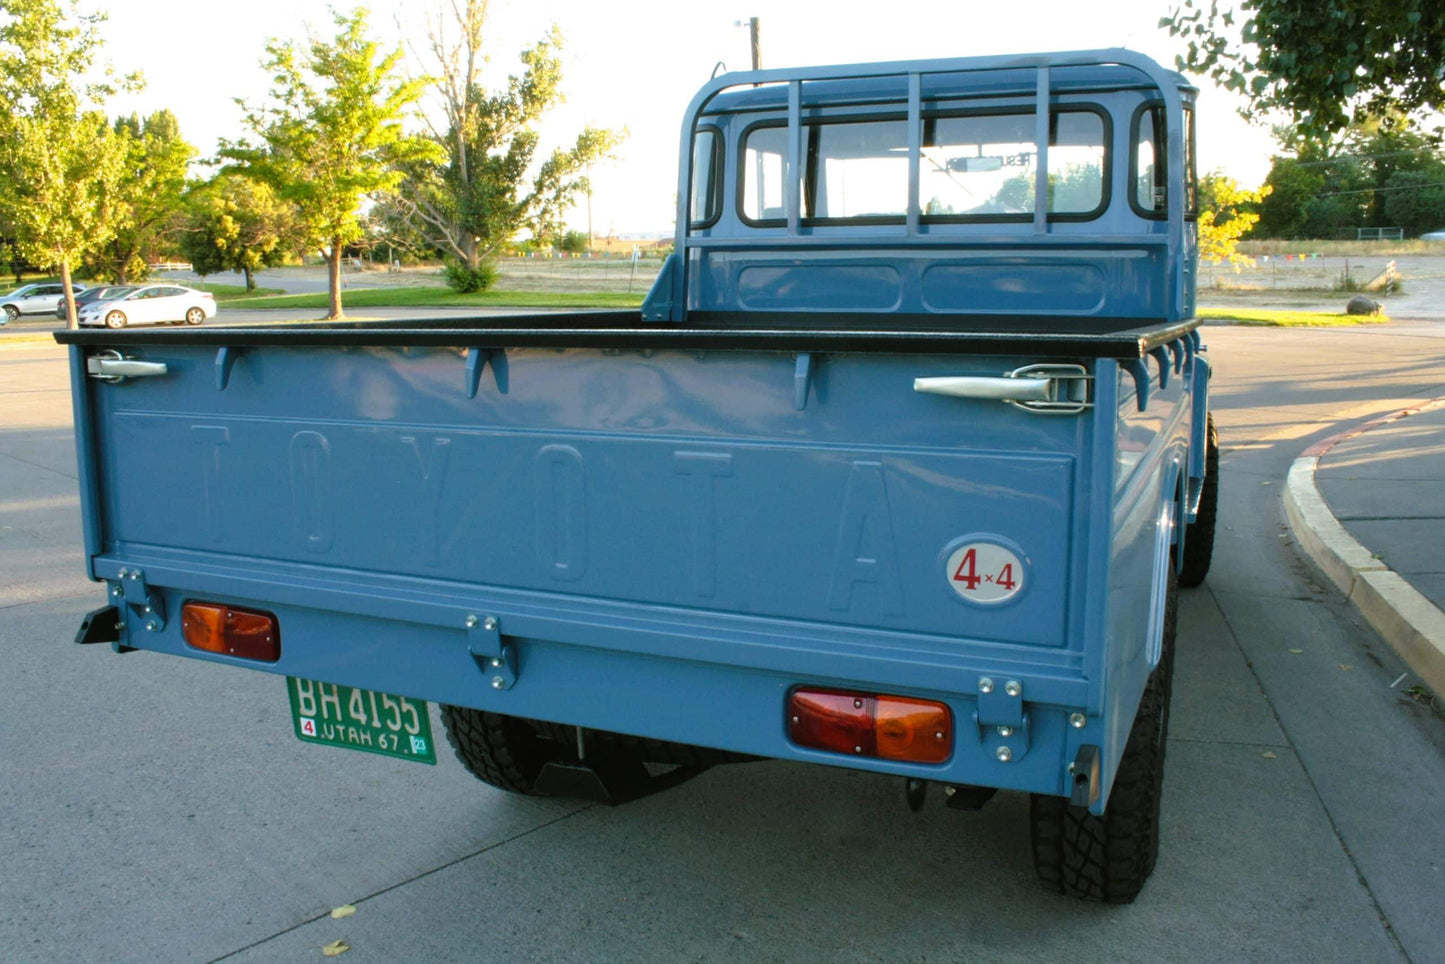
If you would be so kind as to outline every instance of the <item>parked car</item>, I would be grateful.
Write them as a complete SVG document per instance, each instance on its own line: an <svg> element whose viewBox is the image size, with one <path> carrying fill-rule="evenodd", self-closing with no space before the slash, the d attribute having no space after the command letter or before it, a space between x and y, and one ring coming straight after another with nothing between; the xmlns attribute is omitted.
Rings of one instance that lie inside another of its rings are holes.
<svg viewBox="0 0 1445 964"><path fill-rule="evenodd" d="M1445 227L1440 230L1434 231L1423 234L1419 237L1423 240L1445 240Z"/></svg>
<svg viewBox="0 0 1445 964"><path fill-rule="evenodd" d="M177 285L153 284L136 287L129 293L114 299L104 299L87 305L78 314L78 324L84 326L104 326L117 329L136 324L168 323L198 325L216 314L215 298L211 293Z"/></svg>
<svg viewBox="0 0 1445 964"><path fill-rule="evenodd" d="M64 296L64 284L47 282L24 285L5 295L0 301L5 316L0 325L16 320L23 314L40 314L54 312ZM88 290L87 286L77 283L72 283L72 292L78 295Z"/></svg>
<svg viewBox="0 0 1445 964"><path fill-rule="evenodd" d="M135 290L135 286L127 285L98 285L90 288L75 296L77 315L84 306L100 300L111 300L129 293ZM55 313L57 319L66 320L67 314L64 300L62 297L57 303Z"/></svg>

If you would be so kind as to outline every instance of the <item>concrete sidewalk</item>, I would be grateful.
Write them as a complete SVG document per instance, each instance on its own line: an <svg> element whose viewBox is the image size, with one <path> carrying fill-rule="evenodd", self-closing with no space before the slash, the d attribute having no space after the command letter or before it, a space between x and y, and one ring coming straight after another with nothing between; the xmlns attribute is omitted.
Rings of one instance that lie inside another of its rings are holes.
<svg viewBox="0 0 1445 964"><path fill-rule="evenodd" d="M1445 402L1444 398L1372 421L1358 429L1328 438L1308 449L1292 466L1285 496L1289 521L1302 548L1409 664L1414 673L1437 697L1445 695L1445 532Z"/></svg>

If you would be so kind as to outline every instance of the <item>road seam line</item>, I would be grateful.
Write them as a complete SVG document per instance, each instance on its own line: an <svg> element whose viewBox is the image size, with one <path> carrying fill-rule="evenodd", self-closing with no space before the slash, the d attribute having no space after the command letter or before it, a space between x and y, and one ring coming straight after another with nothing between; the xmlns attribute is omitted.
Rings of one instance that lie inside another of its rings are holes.
<svg viewBox="0 0 1445 964"><path fill-rule="evenodd" d="M1288 748L1299 763L1300 769L1326 818L1332 833L1356 875L1357 881L1368 897L1388 938L1408 964L1412 960L1346 840L1307 764L1304 755L1300 752L1278 712L1253 663L1245 651L1231 622L1212 586L1203 587L1208 591L1217 611L1237 650L1243 659L1280 731L1287 742Z"/></svg>
<svg viewBox="0 0 1445 964"><path fill-rule="evenodd" d="M599 806L594 803L582 806L531 828L385 887L351 902L354 906L359 905L409 884L426 878L495 849L499 848ZM308 925L329 918L332 911L328 910L313 917L300 921L273 934L210 960L207 964L215 964L265 944Z"/></svg>

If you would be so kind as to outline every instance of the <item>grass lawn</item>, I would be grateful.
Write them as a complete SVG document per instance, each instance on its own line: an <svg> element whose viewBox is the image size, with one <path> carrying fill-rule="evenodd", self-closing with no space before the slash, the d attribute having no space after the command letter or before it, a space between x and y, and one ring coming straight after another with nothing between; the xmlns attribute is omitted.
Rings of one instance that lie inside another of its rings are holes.
<svg viewBox="0 0 1445 964"><path fill-rule="evenodd" d="M470 294L460 294L443 287L396 287L346 290L342 294L343 309L377 307L428 306L472 306L538 308L542 307L625 308L641 306L645 292L539 292L493 291ZM244 296L225 299L228 306L250 308L321 309L328 307L328 295L324 292L312 294Z"/></svg>
<svg viewBox="0 0 1445 964"><path fill-rule="evenodd" d="M1199 308L1197 316L1205 321L1221 321L1247 326L1308 327L1348 326L1383 323L1390 319L1385 315L1350 315L1343 313L1238 308L1226 307Z"/></svg>
<svg viewBox="0 0 1445 964"><path fill-rule="evenodd" d="M183 282L186 287L209 292L216 296L217 303L228 303L240 298L279 295L284 294L284 289L276 288L263 288L259 287L248 293L243 285L221 284L197 281Z"/></svg>

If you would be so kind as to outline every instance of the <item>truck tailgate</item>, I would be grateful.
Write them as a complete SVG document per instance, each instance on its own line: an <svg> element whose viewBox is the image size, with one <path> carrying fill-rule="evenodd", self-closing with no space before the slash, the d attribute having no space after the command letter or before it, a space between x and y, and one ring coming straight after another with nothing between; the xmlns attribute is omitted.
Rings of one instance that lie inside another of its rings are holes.
<svg viewBox="0 0 1445 964"><path fill-rule="evenodd" d="M214 349L170 346L145 353L168 364L168 375L107 386L97 396L104 546L108 552L173 550L630 603L718 611L986 642L1065 646L1071 510L1083 420L1036 418L1002 404L916 394L914 377L1001 370L999 360L915 355L828 356L810 364L800 408L797 357L775 352L636 352L519 350L495 357L471 398L461 350L267 348L243 353L219 391ZM997 541L1017 553L1023 589L1003 606L973 604L952 587L946 563L958 544Z"/></svg>

